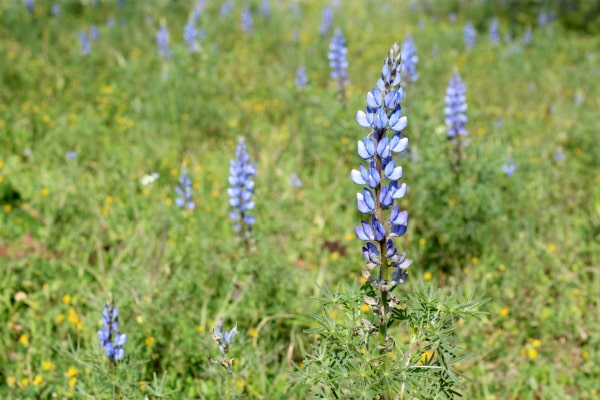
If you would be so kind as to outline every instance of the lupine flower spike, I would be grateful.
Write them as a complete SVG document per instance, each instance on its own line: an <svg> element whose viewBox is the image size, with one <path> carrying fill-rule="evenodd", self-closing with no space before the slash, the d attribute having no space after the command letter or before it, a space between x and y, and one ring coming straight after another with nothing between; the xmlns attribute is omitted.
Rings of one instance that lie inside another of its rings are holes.
<svg viewBox="0 0 600 400"><path fill-rule="evenodd" d="M169 33L167 28L166 23L163 22L157 32L156 36L156 40L158 52L165 60L169 60L171 56L169 44Z"/></svg>
<svg viewBox="0 0 600 400"><path fill-rule="evenodd" d="M320 26L320 32L321 36L326 36L329 31L330 28L333 20L333 11L330 5L326 5L323 10L322 14L322 18Z"/></svg>
<svg viewBox="0 0 600 400"><path fill-rule="evenodd" d="M179 182L179 186L175 189L177 196L175 203L178 207L184 207L190 210L194 210L195 204L192 200L192 182L190 177L187 171L183 170L180 175Z"/></svg>
<svg viewBox="0 0 600 400"><path fill-rule="evenodd" d="M347 72L348 63L346 59L347 48L346 47L346 41L342 32L340 29L336 29L329 46L329 52L328 57L332 71L331 76L337 84L339 92L343 98L344 96L344 89L349 80Z"/></svg>
<svg viewBox="0 0 600 400"><path fill-rule="evenodd" d="M248 213L254 208L255 204L252 199L255 185L253 179L256 175L255 165L251 161L243 138L240 138L236 150L236 158L230 160L229 177L229 184L232 186L227 190L230 205L233 208L229 215L231 219L235 222L234 229L241 234L242 239L247 240L251 230L251 226L256 222L256 218Z"/></svg>
<svg viewBox="0 0 600 400"><path fill-rule="evenodd" d="M464 28L464 40L467 50L471 50L475 45L476 41L476 30L471 21L467 22Z"/></svg>
<svg viewBox="0 0 600 400"><path fill-rule="evenodd" d="M299 66L297 70L295 81L296 86L300 89L304 89L306 87L307 83L307 72L305 67L303 66Z"/></svg>
<svg viewBox="0 0 600 400"><path fill-rule="evenodd" d="M81 51L80 49L80 54L84 56L90 54L92 49L91 48L91 43L87 33L83 31L80 31L79 34L80 45Z"/></svg>
<svg viewBox="0 0 600 400"><path fill-rule="evenodd" d="M416 48L412 36L407 36L402 44L401 58L403 65L403 78L408 82L413 82L418 79L418 75L416 72L416 67L418 60L416 53Z"/></svg>
<svg viewBox="0 0 600 400"><path fill-rule="evenodd" d="M223 328L223 320L219 319L217 322L217 327L212 329L211 334L212 338L217 344L223 358L211 358L209 360L222 366L226 369L228 373L231 373L234 359L226 358L229 351L229 347L233 341L234 337L238 334L237 325L229 331L225 331Z"/></svg>
<svg viewBox="0 0 600 400"><path fill-rule="evenodd" d="M489 33L490 39L492 43L498 43L500 40L499 25L499 21L497 17L494 17L491 21L489 29Z"/></svg>
<svg viewBox="0 0 600 400"><path fill-rule="evenodd" d="M249 8L245 8L242 12L241 17L241 23L243 31L250 35L252 35L253 31L253 20L252 15Z"/></svg>
<svg viewBox="0 0 600 400"><path fill-rule="evenodd" d="M465 126L467 122L466 109L467 111L466 96L466 87L456 69L451 78L448 86L446 92L444 113L446 118L445 121L447 128L447 137L451 142L454 155L451 159L451 165L457 180L460 179L460 173L462 157L462 148L468 143L463 139L469 134Z"/></svg>
<svg viewBox="0 0 600 400"><path fill-rule="evenodd" d="M376 87L366 95L367 106L366 111L358 111L356 117L359 126L372 130L358 144L358 154L364 161L358 170L352 170L351 178L354 183L363 186L363 190L356 195L358 210L368 216L355 230L357 237L364 242L363 254L367 262L362 274L380 291L381 296L379 300L369 299L368 304L379 317L380 334L382 339L382 346L387 347L391 342L387 335L387 321L390 315L391 306L397 299L391 292L395 286L405 281L407 277L407 269L413 262L406 258L407 253L399 251L394 243L394 239L403 235L407 231L408 212L401 210L399 205L393 204L407 193L407 185L399 181L402 176L402 167L396 164L394 156L404 152L408 146L408 139L401 133L407 125L407 117L402 116L401 102L404 97L404 89L400 86L402 62L398 43L394 43L384 64Z"/></svg>
<svg viewBox="0 0 600 400"><path fill-rule="evenodd" d="M102 328L98 331L97 335L106 355L112 363L121 360L124 356L124 346L128 336L119 332L118 321L119 313L112 300L107 301L102 313Z"/></svg>

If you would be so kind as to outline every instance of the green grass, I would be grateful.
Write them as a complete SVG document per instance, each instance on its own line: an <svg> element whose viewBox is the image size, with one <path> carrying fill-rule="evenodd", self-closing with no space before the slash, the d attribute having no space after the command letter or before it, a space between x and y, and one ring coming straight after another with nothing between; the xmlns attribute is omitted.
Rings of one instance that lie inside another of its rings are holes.
<svg viewBox="0 0 600 400"><path fill-rule="evenodd" d="M140 388L156 374L166 374L167 388L179 390L174 398L219 398L224 391L221 371L207 360L219 353L209 334L220 315L241 331L230 351L236 360L232 385L245 398L304 398L306 388L289 386L294 367L311 349L312 338L303 331L315 326L309 315L320 311L317 285L349 285L359 277L363 264L361 245L352 232L359 219L349 172L359 164L355 143L367 133L354 122L355 111L365 107L365 94L374 85L389 46L411 32L417 47L419 80L408 88L403 107L410 123L406 131L416 161L401 159L410 194L403 204L410 212L409 233L397 243L415 259L408 282L395 290L409 292L421 283L466 296L474 289L490 298L484 319L464 321L458 332L466 351L475 354L459 366L466 376L463 394L470 399L594 399L598 397L600 369L600 177L598 128L600 40L553 27L534 30L533 43L518 53L509 52L513 44L492 45L482 31L473 52L463 51L462 20L436 22L402 7L384 11L377 2L349 1L335 11L334 27L341 27L347 39L350 81L345 102L337 98L326 55L329 38L318 35L323 1L302 2L302 19L279 6L267 20L253 7L255 33L249 37L241 31L239 6L226 18L219 18L219 2L210 1L199 23L207 31L200 54L188 54L180 36L193 2L129 2L122 10L109 1L96 8L64 1L61 16L52 19L40 3L34 21L19 1L0 5L0 299L0 398L11 399L73 397L73 385L84 385L91 374L69 354L69 342L100 352L96 335L105 298L111 291L119 309L121 330L129 335L125 354L138 361ZM252 159L257 161L255 251L246 256L228 219L227 186L228 167L238 136L245 136ZM470 140L461 184L456 186L448 166L442 99L454 66L459 69L467 87ZM197 209L189 213L174 207L174 191L182 167L191 172ZM170 30L173 59L165 64L155 49L155 34L162 17ZM101 37L87 58L79 55L78 31L98 23ZM308 89L300 91L293 84L297 66L308 67ZM512 178L504 175L499 167L511 156L518 166ZM161 176L152 186L142 187L139 179L155 171ZM298 190L287 182L294 171L304 183ZM565 151L564 161L553 160L558 147ZM116 18L116 27L105 26L108 15ZM65 153L76 149L78 157L66 161ZM583 104L574 104L575 93L584 96Z"/></svg>

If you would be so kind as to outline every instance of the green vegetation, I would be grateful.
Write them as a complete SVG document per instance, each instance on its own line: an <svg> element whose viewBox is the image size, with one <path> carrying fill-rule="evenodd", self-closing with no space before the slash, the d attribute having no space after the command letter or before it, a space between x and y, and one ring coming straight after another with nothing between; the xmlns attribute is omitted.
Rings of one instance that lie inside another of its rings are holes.
<svg viewBox="0 0 600 400"><path fill-rule="evenodd" d="M260 15L260 0L252 3L254 33L248 36L241 28L239 4L227 16L219 17L220 2L208 0L197 25L207 31L199 52L189 53L180 35L195 1L104 1L97 7L73 0L62 2L60 15L52 17L49 6L38 0L33 16L20 1L0 4L0 319L0 399L83 398L83 391L105 399L118 392L125 398L160 398L157 393L175 391L171 398L305 398L308 388L293 380L316 340L306 332L318 327L311 315L322 313L321 288L347 290L360 280L364 259L353 229L361 220L349 171L357 167L356 143L367 133L355 123L355 111L365 107L365 95L373 86L390 45L412 33L417 50L419 79L407 87L402 113L407 116L411 153L400 161L409 190L401 205L411 214L408 232L396 244L414 260L407 282L394 289L398 298L436 287L444 295L466 300L473 292L491 300L477 310L487 314L458 322L457 345L473 356L458 364L464 386L458 389L467 399L596 399L600 392L600 142L598 134L600 39L564 30L558 23L534 28L531 45L520 45L525 26L512 26L513 42L491 44L484 27L472 51L463 49L464 16L434 20L407 6L386 8L378 1L343 1L325 38L318 33L324 1L300 2L301 17L290 11L289 1L273 1L270 18ZM252 244L247 249L234 232L227 195L229 162L242 135L257 169ZM453 173L444 124L444 94L455 66L467 86L469 145L465 148L459 181ZM105 302L110 294L119 308L119 329L127 335L124 361L116 363L119 378L107 384L116 371L94 368L106 361L97 335ZM327 61L328 43L335 27L341 28L347 41L349 83L341 100ZM225 328L239 331L227 354L234 359L231 376L208 359L221 356L210 332L223 317ZM194 211L175 207L176 188L181 170L188 171L193 183ZM157 52L155 34L163 21L171 33L171 60L164 60ZM80 55L79 32L97 24L100 36L87 56ZM309 85L303 90L294 85L296 69L306 65ZM508 177L500 166L514 158L517 171ZM146 186L141 178L156 172L161 177ZM294 172L303 184L298 188L289 183ZM501 35L509 31L508 23L500 20Z"/></svg>

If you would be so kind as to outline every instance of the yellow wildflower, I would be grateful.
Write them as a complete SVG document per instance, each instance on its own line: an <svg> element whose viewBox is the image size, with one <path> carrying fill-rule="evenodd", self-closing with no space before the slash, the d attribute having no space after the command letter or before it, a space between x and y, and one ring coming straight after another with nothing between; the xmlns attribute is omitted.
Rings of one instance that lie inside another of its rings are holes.
<svg viewBox="0 0 600 400"><path fill-rule="evenodd" d="M71 366L71 367L68 368L66 374L67 377L71 378L76 376L78 372L76 368Z"/></svg>
<svg viewBox="0 0 600 400"><path fill-rule="evenodd" d="M430 281L432 278L432 274L429 272L425 272L423 276L425 281Z"/></svg>
<svg viewBox="0 0 600 400"><path fill-rule="evenodd" d="M24 347L28 347L29 345L29 334L25 333L23 334L22 334L18 340Z"/></svg>
<svg viewBox="0 0 600 400"><path fill-rule="evenodd" d="M32 383L33 383L34 386L36 386L40 385L43 381L43 379L41 375L36 375Z"/></svg>
<svg viewBox="0 0 600 400"><path fill-rule="evenodd" d="M504 306L500 311L499 314L501 317L505 317L508 316L509 312L510 311L508 306Z"/></svg>
<svg viewBox="0 0 600 400"><path fill-rule="evenodd" d="M153 346L155 342L155 338L152 336L151 336L147 338L146 337L145 342L146 346L151 347Z"/></svg>

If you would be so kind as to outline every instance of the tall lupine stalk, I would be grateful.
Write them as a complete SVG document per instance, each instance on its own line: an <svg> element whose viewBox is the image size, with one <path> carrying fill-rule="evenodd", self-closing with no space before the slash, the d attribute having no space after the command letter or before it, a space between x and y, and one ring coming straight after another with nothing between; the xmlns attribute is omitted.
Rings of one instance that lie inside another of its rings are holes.
<svg viewBox="0 0 600 400"><path fill-rule="evenodd" d="M490 41L493 43L498 43L500 42L499 21L497 17L495 17L491 20L489 28L489 33Z"/></svg>
<svg viewBox="0 0 600 400"><path fill-rule="evenodd" d="M467 50L471 50L475 45L476 41L476 30L474 26L471 21L468 21L465 26L464 29L464 40Z"/></svg>
<svg viewBox="0 0 600 400"><path fill-rule="evenodd" d="M401 85L401 57L399 43L394 43L384 64L377 85L366 97L367 105L366 111L357 111L356 120L361 127L370 128L371 132L358 142L358 154L366 164L360 164L359 170L352 170L351 178L354 183L363 186L363 190L356 195L359 211L370 217L355 228L356 236L364 242L363 253L367 261L363 274L379 291L380 299L368 299L367 303L378 317L380 341L380 348L384 353L391 348L393 342L387 333L387 329L392 306L398 301L391 291L395 286L405 281L407 277L407 269L413 262L406 258L406 252L400 253L392 240L406 233L408 220L408 211L400 211L400 205L394 205L396 200L403 198L407 190L407 184L398 182L402 176L402 166L397 166L393 156L407 150L408 139L402 135L402 131L407 125L407 117L402 116L401 102L405 96Z"/></svg>
<svg viewBox="0 0 600 400"><path fill-rule="evenodd" d="M322 18L319 29L321 36L326 36L328 33L331 27L333 19L333 11L331 6L330 5L326 5L323 10L322 14Z"/></svg>
<svg viewBox="0 0 600 400"><path fill-rule="evenodd" d="M231 186L227 191L232 209L229 215L234 222L234 230L239 233L245 244L247 251L249 248L249 241L252 225L256 222L256 218L248 213L256 206L252 199L255 185L253 179L256 175L255 164L251 161L243 138L240 138L236 150L236 157L230 160L229 177L229 183Z"/></svg>
<svg viewBox="0 0 600 400"><path fill-rule="evenodd" d="M331 77L336 83L338 87L338 92L341 98L345 99L345 87L349 80L347 72L348 63L346 58L347 50L345 37L340 29L337 28L330 42L328 57L332 71L331 73Z"/></svg>
<svg viewBox="0 0 600 400"><path fill-rule="evenodd" d="M451 78L446 91L444 113L446 117L445 121L447 128L447 136L452 146L453 157L449 157L456 181L460 180L462 157L462 150L466 143L463 139L469 134L465 126L468 120L466 114L467 107L466 98L466 87L456 69Z"/></svg>
<svg viewBox="0 0 600 400"><path fill-rule="evenodd" d="M97 336L111 364L122 359L124 356L124 346L128 336L119 332L118 321L119 313L112 300L108 300L102 312L102 328L98 331Z"/></svg>
<svg viewBox="0 0 600 400"><path fill-rule="evenodd" d="M403 65L402 71L403 73L403 78L409 83L414 82L418 79L418 75L416 72L416 67L418 60L416 53L416 47L414 43L413 37L409 35L404 40L402 44L401 57Z"/></svg>

